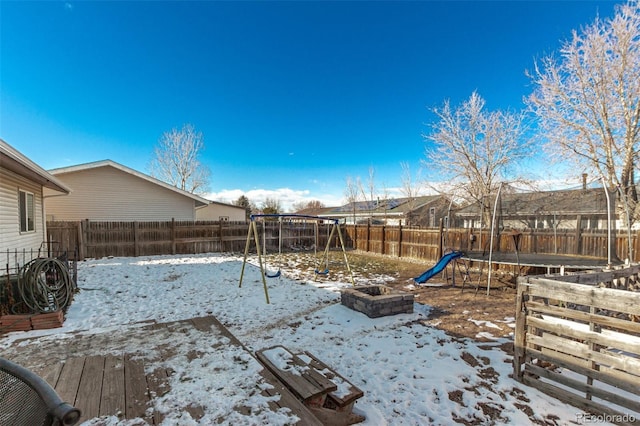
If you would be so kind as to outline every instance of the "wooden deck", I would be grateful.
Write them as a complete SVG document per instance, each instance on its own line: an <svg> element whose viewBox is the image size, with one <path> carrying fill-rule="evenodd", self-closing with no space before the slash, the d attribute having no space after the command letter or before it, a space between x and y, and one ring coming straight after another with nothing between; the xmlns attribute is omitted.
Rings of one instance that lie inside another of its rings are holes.
<svg viewBox="0 0 640 426"><path fill-rule="evenodd" d="M172 375L171 369L155 369L149 373L145 360L138 355L124 353L118 355L80 356L41 365L33 370L51 384L63 400L79 408L82 412L81 422L93 418L103 416L116 416L122 419L142 418L149 424L159 424L163 418L162 414L153 409L152 400L170 391L168 378ZM320 425L319 420L275 378L269 370L263 368L261 375L265 381L272 385L273 389L259 391L266 396L280 395L279 400L270 402L270 408L276 411L281 407L287 407L300 418L299 425ZM136 329L137 334L152 330L178 329L182 332L192 327L200 331L214 331L229 339L230 344L241 347L255 358L253 354L249 351L214 317L202 317L183 321L169 323L153 324ZM189 406L185 408L195 420L201 418L204 413L203 407ZM170 346L158 348L161 356L169 356L172 350ZM237 407L237 411L249 415L249 408ZM193 351L193 358L197 357L197 351ZM81 338L91 339L91 336ZM214 394L211 402L215 401Z"/></svg>

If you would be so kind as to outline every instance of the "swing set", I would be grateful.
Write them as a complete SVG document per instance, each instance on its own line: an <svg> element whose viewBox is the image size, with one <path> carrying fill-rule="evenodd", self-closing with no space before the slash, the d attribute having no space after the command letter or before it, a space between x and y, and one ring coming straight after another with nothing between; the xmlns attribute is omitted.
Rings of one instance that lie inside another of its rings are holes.
<svg viewBox="0 0 640 426"><path fill-rule="evenodd" d="M270 304L268 292L267 278L276 278L281 276L281 271L279 267L277 271L271 273L267 270L266 259L263 262L263 257L267 252L265 219L277 219L279 223L278 234L278 253L282 254L283 242L283 219L288 219L289 225L300 225L304 228L309 221L314 222L314 257L317 261L314 270L315 275L325 276L329 274L329 251L331 242L337 233L338 236L345 264L350 275L352 285L355 285L354 277L347 258L344 242L338 219L329 219L316 216L295 214L256 214L250 216L250 225L248 229L243 262L239 283L239 288L241 288L248 255L252 239L255 244L265 294L266 302ZM328 235L327 242L321 257L317 256L318 235L320 222L332 222L331 230L327 229ZM260 241L257 222L262 222L262 242L263 248L261 253L260 245ZM299 243L301 243L301 239L299 235Z"/></svg>

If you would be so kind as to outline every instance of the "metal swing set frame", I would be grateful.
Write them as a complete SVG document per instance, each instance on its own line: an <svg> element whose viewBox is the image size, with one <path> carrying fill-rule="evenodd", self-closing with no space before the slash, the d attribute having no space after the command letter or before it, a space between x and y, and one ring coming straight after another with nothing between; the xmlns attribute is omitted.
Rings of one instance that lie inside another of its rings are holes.
<svg viewBox="0 0 640 426"><path fill-rule="evenodd" d="M308 215L294 214L255 214L250 216L250 225L248 229L243 262L239 283L241 289L249 251L252 239L254 241L258 258L266 301L267 305L270 303L266 277L272 278L280 276L280 269L274 274L269 275L266 271L263 255L260 249L260 241L257 226L257 221L269 218L278 219L280 223L279 238L279 249L281 252L282 246L282 219L287 218L294 220L311 220L315 221L315 232L317 240L318 226L318 222L323 221L332 223L331 231L324 249L322 259L325 263L325 270L320 270L317 266L315 269L315 275L326 275L329 273L328 262L328 256L331 242L337 232L345 264L350 275L352 285L355 285L353 274L347 256L343 237L339 221L340 220ZM264 251L266 255L266 242L262 241L265 245Z"/></svg>

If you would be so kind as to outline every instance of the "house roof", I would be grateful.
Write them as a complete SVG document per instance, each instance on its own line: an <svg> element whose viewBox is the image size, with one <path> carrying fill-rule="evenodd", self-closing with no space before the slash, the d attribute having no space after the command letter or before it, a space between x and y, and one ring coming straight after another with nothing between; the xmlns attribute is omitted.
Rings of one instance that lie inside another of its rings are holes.
<svg viewBox="0 0 640 426"><path fill-rule="evenodd" d="M67 194L72 191L66 185L11 146L0 138L0 167L4 168L52 190Z"/></svg>
<svg viewBox="0 0 640 426"><path fill-rule="evenodd" d="M240 209L244 211L245 209L244 207L233 204L221 202L219 201L206 200L208 201L208 205L217 205L235 208ZM207 206L197 206L196 209L200 209L205 207Z"/></svg>
<svg viewBox="0 0 640 426"><path fill-rule="evenodd" d="M384 200L366 201L359 201L346 204L342 206L330 208L320 214L323 216L344 216L353 215L355 210L355 215L403 215L409 212L420 208L442 198L442 195L431 195L416 197L412 199L408 197L400 198L393 198Z"/></svg>
<svg viewBox="0 0 640 426"><path fill-rule="evenodd" d="M332 210L338 208L336 207L316 207L312 208L306 208L295 212L295 214L311 216L318 216L325 215Z"/></svg>
<svg viewBox="0 0 640 426"><path fill-rule="evenodd" d="M201 197L178 188L148 175L135 170L108 159L99 161L60 168L49 170L52 175L58 176L63 174L90 170L102 167L111 167L165 188L192 199L196 202L196 207L208 205L210 201Z"/></svg>
<svg viewBox="0 0 640 426"><path fill-rule="evenodd" d="M501 200L499 204L500 211L503 216L543 215L558 214L568 215L585 214L607 214L607 199L603 188L587 188L587 189L513 193L501 194ZM456 213L461 216L477 216L479 211L477 203L460 208Z"/></svg>

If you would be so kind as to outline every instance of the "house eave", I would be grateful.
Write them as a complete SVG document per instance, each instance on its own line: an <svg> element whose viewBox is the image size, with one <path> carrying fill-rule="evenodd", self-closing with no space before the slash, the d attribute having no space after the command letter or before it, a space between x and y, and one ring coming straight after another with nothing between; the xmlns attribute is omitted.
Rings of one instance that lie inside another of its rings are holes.
<svg viewBox="0 0 640 426"><path fill-rule="evenodd" d="M9 145L0 138L0 168L3 168L52 190L68 195L71 191L66 185L19 152Z"/></svg>

